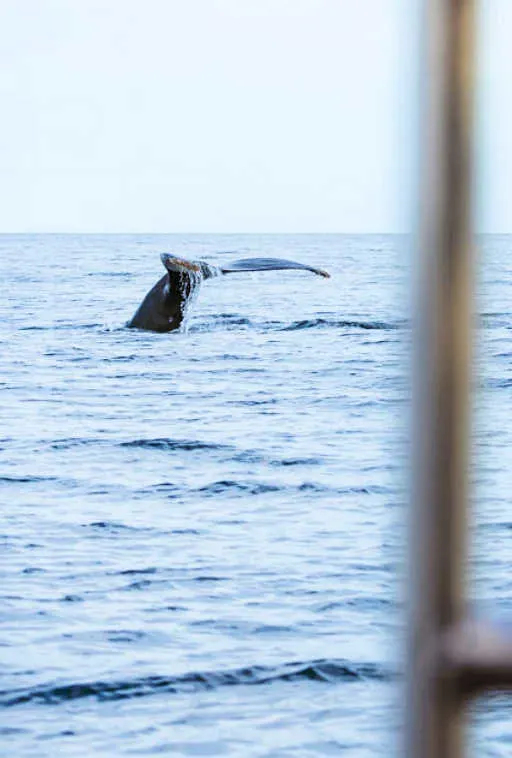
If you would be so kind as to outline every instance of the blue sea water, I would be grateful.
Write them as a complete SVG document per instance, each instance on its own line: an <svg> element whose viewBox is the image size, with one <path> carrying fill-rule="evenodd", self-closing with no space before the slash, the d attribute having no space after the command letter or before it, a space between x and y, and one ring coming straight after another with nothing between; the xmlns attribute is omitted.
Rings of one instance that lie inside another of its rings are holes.
<svg viewBox="0 0 512 758"><path fill-rule="evenodd" d="M3 298L0 302L0 469L2 564L0 713L2 754L10 756L121 756L166 753L188 756L389 756L398 754L401 719L401 667L404 624L402 594L405 528L409 318L407 284L410 255L406 238L387 236L301 235L2 235L0 241ZM478 351L480 386L475 430L476 486L472 597L504 611L511 610L510 529L512 307L508 290L512 280L511 237L486 238ZM330 281L297 271L237 274L205 282L182 332L161 335L124 328L148 288L163 274L158 253L165 251L217 263L246 256L287 257L329 269ZM512 742L511 708L506 699L495 697L473 708L472 751L483 756L509 756Z"/></svg>

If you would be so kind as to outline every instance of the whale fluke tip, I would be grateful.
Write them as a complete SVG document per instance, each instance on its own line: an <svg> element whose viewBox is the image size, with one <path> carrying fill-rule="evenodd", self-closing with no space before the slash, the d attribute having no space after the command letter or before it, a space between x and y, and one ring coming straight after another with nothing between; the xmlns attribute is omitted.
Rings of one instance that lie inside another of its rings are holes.
<svg viewBox="0 0 512 758"><path fill-rule="evenodd" d="M163 265L170 271L182 271L183 269L194 272L200 272L201 268L199 264L165 253L161 253L161 258Z"/></svg>

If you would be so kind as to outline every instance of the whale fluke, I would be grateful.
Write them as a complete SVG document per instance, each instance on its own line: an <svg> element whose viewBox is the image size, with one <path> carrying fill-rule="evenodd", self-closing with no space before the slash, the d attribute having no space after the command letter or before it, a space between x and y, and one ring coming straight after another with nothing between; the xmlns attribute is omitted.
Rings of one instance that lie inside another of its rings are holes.
<svg viewBox="0 0 512 758"><path fill-rule="evenodd" d="M241 272L273 270L294 269L305 270L326 278L330 278L330 274L324 270L284 259L266 258L250 258L234 261L227 265L219 267L223 274Z"/></svg>
<svg viewBox="0 0 512 758"><path fill-rule="evenodd" d="M308 271L326 278L330 276L327 271L284 259L264 258L251 258L238 260L226 265L215 267L203 261L191 261L165 253L160 257L167 272L147 294L133 317L128 323L127 327L159 332L168 332L178 329L182 324L187 306L203 280L225 274L272 270L296 269Z"/></svg>

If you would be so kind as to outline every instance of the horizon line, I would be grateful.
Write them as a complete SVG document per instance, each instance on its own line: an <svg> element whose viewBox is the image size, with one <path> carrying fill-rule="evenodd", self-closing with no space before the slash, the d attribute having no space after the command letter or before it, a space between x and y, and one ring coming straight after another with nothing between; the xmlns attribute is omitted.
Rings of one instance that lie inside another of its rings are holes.
<svg viewBox="0 0 512 758"><path fill-rule="evenodd" d="M0 231L0 235L15 235L19 236L26 235L107 235L169 235L173 234L186 235L321 235L404 235L412 233L407 231L146 231L142 230L136 231L71 231L67 230L37 231Z"/></svg>
<svg viewBox="0 0 512 758"><path fill-rule="evenodd" d="M317 235L334 236L413 236L417 233L413 231L335 231L71 231L67 230L59 231L0 231L0 236L124 236L170 236L175 235L186 236L312 236ZM487 231L475 231L475 237L486 235L507 236L512 234L512 230Z"/></svg>

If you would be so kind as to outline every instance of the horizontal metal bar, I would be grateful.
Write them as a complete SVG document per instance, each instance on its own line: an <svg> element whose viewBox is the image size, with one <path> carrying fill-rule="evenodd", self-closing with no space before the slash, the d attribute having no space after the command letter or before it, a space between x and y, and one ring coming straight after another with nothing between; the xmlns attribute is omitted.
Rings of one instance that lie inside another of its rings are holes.
<svg viewBox="0 0 512 758"><path fill-rule="evenodd" d="M487 621L472 619L466 619L446 631L440 638L439 653L437 664L438 675L443 679L455 680L458 696L464 698L477 694L483 690L512 689L512 625L492 623Z"/></svg>

